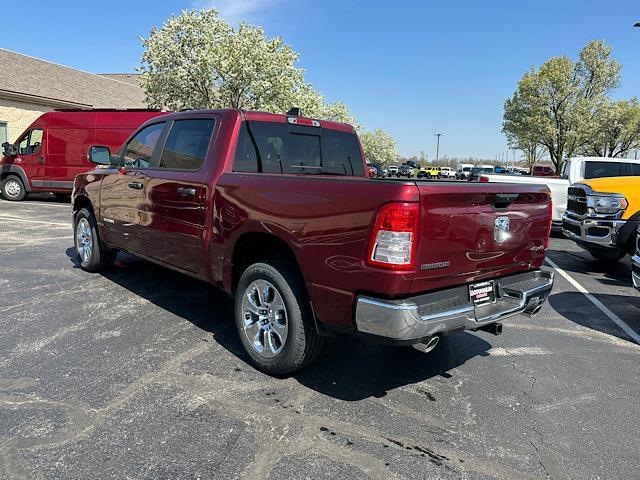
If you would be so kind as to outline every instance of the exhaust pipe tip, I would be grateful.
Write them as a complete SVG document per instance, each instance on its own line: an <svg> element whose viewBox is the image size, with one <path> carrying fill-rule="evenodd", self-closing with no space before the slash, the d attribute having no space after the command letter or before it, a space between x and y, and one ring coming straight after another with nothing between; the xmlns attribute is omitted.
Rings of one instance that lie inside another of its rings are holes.
<svg viewBox="0 0 640 480"><path fill-rule="evenodd" d="M536 315L541 309L543 305L544 301L541 297L534 297L530 299L524 311L524 313L530 316Z"/></svg>
<svg viewBox="0 0 640 480"><path fill-rule="evenodd" d="M437 334L434 336L430 337L417 344L412 345L415 349L423 353L428 353L434 349L438 345L440 338Z"/></svg>

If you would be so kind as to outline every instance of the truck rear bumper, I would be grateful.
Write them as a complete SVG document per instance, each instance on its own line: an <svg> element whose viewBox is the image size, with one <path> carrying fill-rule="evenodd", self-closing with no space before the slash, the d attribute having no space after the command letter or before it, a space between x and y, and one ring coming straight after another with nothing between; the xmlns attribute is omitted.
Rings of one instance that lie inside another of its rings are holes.
<svg viewBox="0 0 640 480"><path fill-rule="evenodd" d="M387 300L361 295L356 298L355 319L356 328L359 332L409 344L418 343L431 336L458 330L470 329L474 330L519 313L536 314L539 310L552 289L554 278L553 271L534 270L528 272L494 279L496 298L496 302L475 307L469 299L468 284L399 300Z"/></svg>

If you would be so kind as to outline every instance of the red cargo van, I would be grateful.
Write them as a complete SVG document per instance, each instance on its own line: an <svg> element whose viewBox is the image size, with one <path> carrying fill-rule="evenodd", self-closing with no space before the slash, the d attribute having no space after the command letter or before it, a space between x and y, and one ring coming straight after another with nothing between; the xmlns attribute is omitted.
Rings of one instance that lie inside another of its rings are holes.
<svg viewBox="0 0 640 480"><path fill-rule="evenodd" d="M136 128L149 119L165 113L155 110L132 109L128 110L101 109L61 110L45 113L33 122L14 144L3 143L3 155L0 161L0 193L6 200L21 201L29 192L52 192L59 195L67 195L71 193L75 176L94 167L87 159L87 153L89 146L97 144L109 146L114 152Z"/></svg>

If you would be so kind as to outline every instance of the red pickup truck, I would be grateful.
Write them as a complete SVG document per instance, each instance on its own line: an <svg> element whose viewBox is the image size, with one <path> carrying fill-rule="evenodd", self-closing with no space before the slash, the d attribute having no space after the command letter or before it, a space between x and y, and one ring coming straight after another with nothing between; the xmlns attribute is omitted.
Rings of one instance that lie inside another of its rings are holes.
<svg viewBox="0 0 640 480"><path fill-rule="evenodd" d="M339 332L356 334L400 345L413 345L424 352L433 348L441 335L456 331L485 329L500 334L500 319L520 313L536 314L552 288L553 274L540 269L545 256L551 222L550 194L546 186L369 179L357 135L350 125L295 116L229 109L173 113L147 121L114 155L107 147L91 146L88 158L102 166L76 177L72 201L77 261L85 271L95 272L111 266L119 249L218 286L235 297L235 319L240 339L253 364L270 374L285 374L303 367L316 359L325 338Z"/></svg>

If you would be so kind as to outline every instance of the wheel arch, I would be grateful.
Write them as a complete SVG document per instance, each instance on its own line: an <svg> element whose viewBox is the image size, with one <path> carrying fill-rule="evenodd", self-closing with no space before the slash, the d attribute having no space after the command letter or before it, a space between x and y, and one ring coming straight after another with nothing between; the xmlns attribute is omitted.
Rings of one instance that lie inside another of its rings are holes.
<svg viewBox="0 0 640 480"><path fill-rule="evenodd" d="M18 176L21 180L25 188L26 192L31 192L31 187L26 173L22 167L14 165L2 165L0 172L0 181L2 181L7 177L11 175Z"/></svg>
<svg viewBox="0 0 640 480"><path fill-rule="evenodd" d="M278 236L271 233L259 232L244 232L236 241L233 248L232 259L232 267L231 282L229 290L233 293L244 270L250 265L257 262L269 260L269 259L289 262L296 272L300 281L304 282L304 278L298 261L293 251L287 242Z"/></svg>

